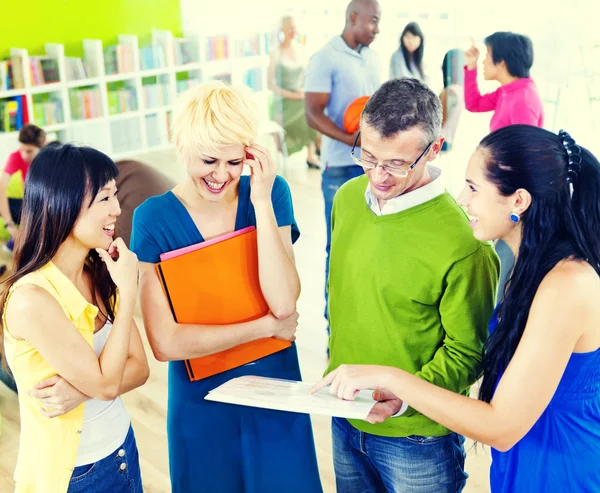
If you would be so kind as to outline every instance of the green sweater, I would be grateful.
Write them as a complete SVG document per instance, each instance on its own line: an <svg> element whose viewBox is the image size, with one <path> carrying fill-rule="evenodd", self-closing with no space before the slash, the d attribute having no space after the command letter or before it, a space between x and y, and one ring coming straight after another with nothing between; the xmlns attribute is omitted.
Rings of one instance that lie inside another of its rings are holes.
<svg viewBox="0 0 600 493"><path fill-rule="evenodd" d="M476 378L481 360L482 349L493 308L499 273L499 262L492 246L474 239L465 214L447 192L425 203L395 214L376 216L367 205L365 198L368 177L363 176L347 182L336 194L333 207L329 287L330 348L331 356L328 373L342 364L374 364L398 367L446 389L465 394ZM401 416L373 425L361 420L349 420L360 431L382 436L401 437L413 435L438 436L448 434L449 430L410 408Z"/></svg>

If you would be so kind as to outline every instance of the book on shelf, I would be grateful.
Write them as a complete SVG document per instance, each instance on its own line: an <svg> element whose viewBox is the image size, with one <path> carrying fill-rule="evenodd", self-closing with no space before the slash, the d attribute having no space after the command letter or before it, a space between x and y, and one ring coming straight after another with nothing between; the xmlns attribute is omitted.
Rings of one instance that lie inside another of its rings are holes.
<svg viewBox="0 0 600 493"><path fill-rule="evenodd" d="M134 151L142 148L142 142L139 121L135 116L130 118L111 121L109 126L113 151L115 153L122 153Z"/></svg>
<svg viewBox="0 0 600 493"><path fill-rule="evenodd" d="M163 68L167 66L164 49L162 45L153 45L141 48L140 49L140 60L141 70L149 70Z"/></svg>
<svg viewBox="0 0 600 493"><path fill-rule="evenodd" d="M134 88L122 88L124 89L110 90L108 92L108 100L109 114L118 114L137 110L136 92Z"/></svg>
<svg viewBox="0 0 600 493"><path fill-rule="evenodd" d="M49 57L34 56L29 57L29 61L31 77L31 82L33 86L37 86L45 84L59 82L60 78L58 64L57 60Z"/></svg>
<svg viewBox="0 0 600 493"><path fill-rule="evenodd" d="M184 38L173 38L174 61L176 66L184 65L190 63L194 62L193 49L191 41Z"/></svg>
<svg viewBox="0 0 600 493"><path fill-rule="evenodd" d="M4 60L0 62L0 91L6 91L14 89L14 84L12 64L12 60Z"/></svg>
<svg viewBox="0 0 600 493"><path fill-rule="evenodd" d="M24 70L23 58L19 56L16 56L11 59L12 64L13 86L14 89L21 89L25 87L24 77L24 73L23 68Z"/></svg>
<svg viewBox="0 0 600 493"><path fill-rule="evenodd" d="M135 70L133 62L133 51L132 46L123 44L118 44L116 45L110 45L106 47L104 51L105 65L105 70L107 75L132 72Z"/></svg>
<svg viewBox="0 0 600 493"><path fill-rule="evenodd" d="M160 122L158 114L151 114L145 116L146 128L146 134L148 146L152 147L160 145Z"/></svg>
<svg viewBox="0 0 600 493"><path fill-rule="evenodd" d="M216 81L220 81L227 85L231 85L232 83L232 74L230 73L225 73L216 75L210 77L210 79Z"/></svg>
<svg viewBox="0 0 600 493"><path fill-rule="evenodd" d="M168 111L166 114L166 126L167 142L171 143L172 139L172 112Z"/></svg>
<svg viewBox="0 0 600 493"><path fill-rule="evenodd" d="M18 96L16 97L0 100L0 132L11 132L20 130L23 125L29 122L26 96Z"/></svg>
<svg viewBox="0 0 600 493"><path fill-rule="evenodd" d="M260 36L257 34L244 39L235 41L235 51L237 57L241 57L258 56L260 53Z"/></svg>
<svg viewBox="0 0 600 493"><path fill-rule="evenodd" d="M169 83L158 83L156 84L144 84L143 87L144 103L144 107L148 109L168 105L169 103Z"/></svg>
<svg viewBox="0 0 600 493"><path fill-rule="evenodd" d="M192 78L193 79L189 79L177 80L176 83L176 88L177 94L179 94L184 91L201 83L201 80Z"/></svg>
<svg viewBox="0 0 600 493"><path fill-rule="evenodd" d="M100 117L102 115L101 94L99 88L94 88L92 89L79 89L70 91L70 101L72 118L76 120L82 120Z"/></svg>
<svg viewBox="0 0 600 493"><path fill-rule="evenodd" d="M229 58L229 47L228 38L225 36L216 36L207 38L206 42L206 46L207 50L206 55L208 61L220 60L224 60Z"/></svg>
<svg viewBox="0 0 600 493"><path fill-rule="evenodd" d="M259 91L262 90L263 84L262 69L258 68L248 70L244 73L243 80L243 84L249 87L255 91Z"/></svg>
<svg viewBox="0 0 600 493"><path fill-rule="evenodd" d="M49 98L44 101L34 101L33 108L34 123L45 126L58 124L64 122L62 102L60 99L53 98Z"/></svg>
<svg viewBox="0 0 600 493"><path fill-rule="evenodd" d="M65 57L66 77L68 81L84 80L93 76L91 73L89 65L82 60L84 59L77 57Z"/></svg>
<svg viewBox="0 0 600 493"><path fill-rule="evenodd" d="M146 124L146 129L147 145L150 147L155 147L163 145L167 143L169 139L169 130L167 127L169 120L167 115L156 113L158 114L150 114L145 116Z"/></svg>

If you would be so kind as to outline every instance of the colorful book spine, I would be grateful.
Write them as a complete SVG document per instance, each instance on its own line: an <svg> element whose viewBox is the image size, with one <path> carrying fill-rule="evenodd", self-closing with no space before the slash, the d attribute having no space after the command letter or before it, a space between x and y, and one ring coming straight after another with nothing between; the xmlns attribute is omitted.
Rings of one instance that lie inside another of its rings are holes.
<svg viewBox="0 0 600 493"><path fill-rule="evenodd" d="M64 121L63 115L62 102L58 100L44 102L34 103L33 108L34 120L36 124L45 126L58 124Z"/></svg>
<svg viewBox="0 0 600 493"><path fill-rule="evenodd" d="M162 68L166 67L166 60L164 51L163 46L159 45L154 45L146 47L140 49L140 60L141 70L149 70Z"/></svg>
<svg viewBox="0 0 600 493"><path fill-rule="evenodd" d="M169 85L166 83L160 83L156 84L148 84L143 86L144 102L144 107L148 109L168 105L169 103Z"/></svg>
<svg viewBox="0 0 600 493"><path fill-rule="evenodd" d="M82 120L96 118L102 116L101 96L99 88L95 88L91 89L82 89L72 90L69 97L70 101L72 118L76 120Z"/></svg>
<svg viewBox="0 0 600 493"><path fill-rule="evenodd" d="M259 68L255 68L249 70L245 72L243 79L243 84L249 87L255 91L261 91L263 86L262 75L262 70Z"/></svg>
<svg viewBox="0 0 600 493"><path fill-rule="evenodd" d="M122 73L128 73L134 71L133 54L133 48L129 45L120 44L114 45L107 46L104 52L105 70L107 75Z"/></svg>
<svg viewBox="0 0 600 493"><path fill-rule="evenodd" d="M29 122L26 96L18 96L16 97L0 100L0 132L12 132L20 130L23 125Z"/></svg>
<svg viewBox="0 0 600 493"><path fill-rule="evenodd" d="M108 91L108 96L109 114L118 114L137 110L136 92L134 88L126 88L122 89Z"/></svg>
<svg viewBox="0 0 600 493"><path fill-rule="evenodd" d="M208 61L229 59L229 53L228 38L224 36L216 36L207 38L206 48L207 48L206 56Z"/></svg>

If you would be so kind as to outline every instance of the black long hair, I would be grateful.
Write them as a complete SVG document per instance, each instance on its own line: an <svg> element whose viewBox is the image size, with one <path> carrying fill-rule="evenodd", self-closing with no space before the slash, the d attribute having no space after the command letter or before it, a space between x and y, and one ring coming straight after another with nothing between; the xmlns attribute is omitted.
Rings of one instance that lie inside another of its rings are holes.
<svg viewBox="0 0 600 493"><path fill-rule="evenodd" d="M447 51L443 59L442 65L443 87L446 88L449 86L454 84L463 85L464 80L463 73L464 59L463 50L455 49Z"/></svg>
<svg viewBox="0 0 600 493"><path fill-rule="evenodd" d="M522 238L515 266L501 304L498 309L498 325L484 346L483 365L483 380L478 398L490 403L500 375L507 367L514 354L523 334L533 299L541 282L548 272L560 261L569 258L586 261L600 274L600 163L587 149L581 148L582 165L574 184L574 191L571 197L567 179L568 155L559 136L540 128L524 125L512 125L498 130L490 134L481 141L480 146L487 154L486 171L487 179L496 185L503 196L510 196L519 189L525 189L531 194L532 203L522 217Z"/></svg>
<svg viewBox="0 0 600 493"><path fill-rule="evenodd" d="M20 234L15 244L12 274L3 282L0 298L0 320L3 320L5 304L10 288L20 279L46 265L56 254L59 248L72 231L83 208L90 207L98 191L117 176L118 170L114 162L106 155L90 147L81 147L70 144L52 144L43 148L32 162L26 180ZM107 319L113 320L116 295L116 287L106 267L95 250L90 250L86 263L92 282L94 302L101 300L106 313L102 312Z"/></svg>
<svg viewBox="0 0 600 493"><path fill-rule="evenodd" d="M422 63L424 51L424 36L422 30L416 22L411 22L405 26L400 37L400 47L402 51L407 68L412 73L411 55L408 51L403 42L403 38L406 33L409 32L414 35L420 37L421 41L420 45L412 56L412 61L417 68L421 77L424 78L423 64Z"/></svg>

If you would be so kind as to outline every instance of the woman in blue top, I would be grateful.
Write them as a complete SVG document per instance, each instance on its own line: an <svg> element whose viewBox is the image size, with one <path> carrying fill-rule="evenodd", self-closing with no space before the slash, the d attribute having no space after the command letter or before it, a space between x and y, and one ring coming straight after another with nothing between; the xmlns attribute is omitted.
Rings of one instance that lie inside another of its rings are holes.
<svg viewBox="0 0 600 493"><path fill-rule="evenodd" d="M174 112L173 138L179 155L187 168L188 178L166 194L148 199L134 212L131 246L140 261L140 289L144 323L154 355L160 361L169 361L169 383L167 428L172 489L174 493L232 492L239 493L322 492L309 416L304 415L230 405L203 400L208 391L235 377L253 375L301 380L296 345L250 364L194 382L190 381L183 360L205 356L251 341L269 336L293 341L297 325L296 303L300 292L300 282L295 266L292 244L300 235L294 216L290 191L286 182L276 174L276 165L267 150L253 143L256 136L257 123L249 89L230 88L219 82L193 87L179 97ZM204 241L253 225L257 228L260 285L271 312L259 320L233 325L211 326L176 324L155 271L160 254ZM241 176L244 165L250 166L251 176Z"/></svg>
<svg viewBox="0 0 600 493"><path fill-rule="evenodd" d="M331 390L340 397L352 399L356 389L371 388L397 395L415 409L452 430L492 446L491 489L493 493L579 493L600 491L600 238L600 165L595 157L562 131L557 135L532 126L512 125L498 130L484 138L470 160L466 174L467 185L459 201L468 209L475 238L482 240L503 239L515 253L516 264L503 299L496 312L483 356L483 378L478 401L434 386L398 369L372 366L345 366L328 375L315 389L331 383Z"/></svg>

